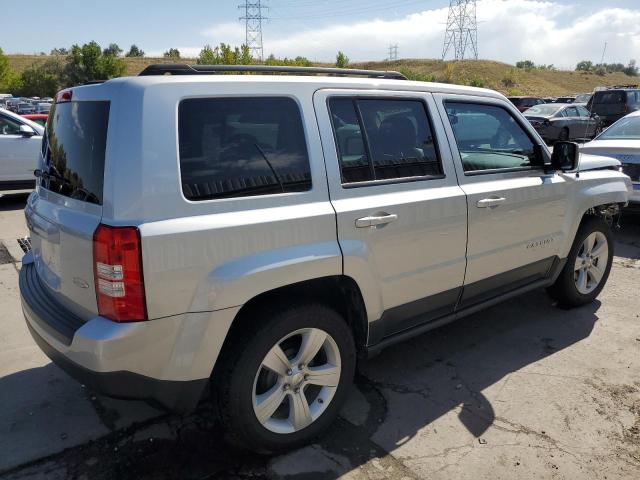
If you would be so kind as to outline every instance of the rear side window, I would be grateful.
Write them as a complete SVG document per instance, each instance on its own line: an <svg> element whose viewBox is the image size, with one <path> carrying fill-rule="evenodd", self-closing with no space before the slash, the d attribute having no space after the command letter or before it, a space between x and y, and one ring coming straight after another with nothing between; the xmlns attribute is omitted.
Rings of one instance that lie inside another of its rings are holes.
<svg viewBox="0 0 640 480"><path fill-rule="evenodd" d="M300 110L294 99L283 97L247 98L200 98L183 100L180 104L178 118L180 164L182 188L185 197L191 201L308 191L312 186L309 160Z"/></svg>
<svg viewBox="0 0 640 480"><path fill-rule="evenodd" d="M381 180L441 177L443 172L437 153L437 148L424 103L418 100L374 99L360 99L341 97L331 99L329 103L335 138L339 155L342 179L345 184Z"/></svg>
<svg viewBox="0 0 640 480"><path fill-rule="evenodd" d="M46 137L43 146L49 175L42 180L41 186L62 195L91 203L102 204L105 154L110 104L106 101L79 101L56 104L52 109L47 124Z"/></svg>
<svg viewBox="0 0 640 480"><path fill-rule="evenodd" d="M625 103L626 99L625 92L621 91L612 91L608 92L596 92L594 96L594 104L608 104Z"/></svg>

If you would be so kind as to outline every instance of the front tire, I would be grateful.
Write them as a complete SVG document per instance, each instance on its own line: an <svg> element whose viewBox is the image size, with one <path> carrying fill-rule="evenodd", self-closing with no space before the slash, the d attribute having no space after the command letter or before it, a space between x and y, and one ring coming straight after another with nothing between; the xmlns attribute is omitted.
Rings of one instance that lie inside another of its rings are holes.
<svg viewBox="0 0 640 480"><path fill-rule="evenodd" d="M548 290L549 294L558 301L561 305L569 307L577 307L594 301L606 284L612 266L614 242L609 225L601 217L587 217L580 226L565 265L557 280Z"/></svg>
<svg viewBox="0 0 640 480"><path fill-rule="evenodd" d="M356 354L352 333L346 322L337 312L322 304L305 304L265 313L253 311L260 326L248 334L235 336L221 358L222 366L214 374L214 397L228 439L234 444L260 453L269 454L306 444L325 430L336 417L353 380L356 361Z"/></svg>

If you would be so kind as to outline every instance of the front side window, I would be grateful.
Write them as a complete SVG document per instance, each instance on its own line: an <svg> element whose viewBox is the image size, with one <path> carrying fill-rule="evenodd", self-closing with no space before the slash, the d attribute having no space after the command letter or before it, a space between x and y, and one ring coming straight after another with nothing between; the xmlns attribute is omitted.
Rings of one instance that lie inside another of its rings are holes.
<svg viewBox="0 0 640 480"><path fill-rule="evenodd" d="M0 115L0 135L18 135L20 132L20 124L16 121L8 117Z"/></svg>
<svg viewBox="0 0 640 480"><path fill-rule="evenodd" d="M577 109L574 107L568 107L566 110L567 116L572 117L576 117L580 116Z"/></svg>
<svg viewBox="0 0 640 480"><path fill-rule="evenodd" d="M203 200L307 191L312 186L309 160L300 110L294 99L284 97L242 98L197 98L184 100L180 103L178 116L179 148L182 190L188 200Z"/></svg>
<svg viewBox="0 0 640 480"><path fill-rule="evenodd" d="M371 99L359 99L342 97L330 99L330 110L339 157L343 184L382 180L440 177L443 173L442 166L437 154L437 148L424 103L419 100Z"/></svg>
<svg viewBox="0 0 640 480"><path fill-rule="evenodd" d="M534 164L536 157L534 143L512 115L504 108L492 105L456 102L446 102L445 106L462 160L463 167L465 172L474 172L487 170L529 168Z"/></svg>

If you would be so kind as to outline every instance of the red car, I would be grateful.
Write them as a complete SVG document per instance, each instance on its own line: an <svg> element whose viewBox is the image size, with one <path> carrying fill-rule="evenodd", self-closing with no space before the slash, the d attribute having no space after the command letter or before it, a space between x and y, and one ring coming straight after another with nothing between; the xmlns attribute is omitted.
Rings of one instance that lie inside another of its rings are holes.
<svg viewBox="0 0 640 480"><path fill-rule="evenodd" d="M24 114L26 115L22 115L22 117L28 119L41 125L44 126L48 118L48 114Z"/></svg>

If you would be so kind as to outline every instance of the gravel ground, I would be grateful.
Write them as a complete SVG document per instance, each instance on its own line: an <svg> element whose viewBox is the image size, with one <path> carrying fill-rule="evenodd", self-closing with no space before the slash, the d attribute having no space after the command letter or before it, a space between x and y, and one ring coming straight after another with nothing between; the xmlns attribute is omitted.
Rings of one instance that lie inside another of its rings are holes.
<svg viewBox="0 0 640 480"><path fill-rule="evenodd" d="M225 442L207 401L193 414L185 418L165 414L138 402L125 402L99 397L67 377L37 350L25 329L16 293L18 262L0 266L0 477L7 479L163 479L167 478L408 479L501 479L524 478L553 479L640 479L640 218L624 218L610 280L596 303L574 310L561 310L541 291L535 291L396 346L361 364L355 385L337 423L314 444L278 457L264 457L232 449ZM5 244L12 242L25 231L21 211L25 197L0 198L0 223Z"/></svg>

